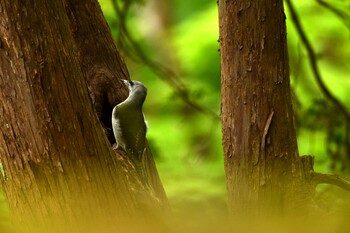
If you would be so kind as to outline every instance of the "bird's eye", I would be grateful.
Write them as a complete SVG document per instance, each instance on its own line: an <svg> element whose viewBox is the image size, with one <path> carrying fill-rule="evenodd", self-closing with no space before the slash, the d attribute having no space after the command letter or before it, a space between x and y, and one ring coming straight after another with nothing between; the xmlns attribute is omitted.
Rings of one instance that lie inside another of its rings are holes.
<svg viewBox="0 0 350 233"><path fill-rule="evenodd" d="M130 86L133 86L134 84L134 82L133 81L129 81Z"/></svg>

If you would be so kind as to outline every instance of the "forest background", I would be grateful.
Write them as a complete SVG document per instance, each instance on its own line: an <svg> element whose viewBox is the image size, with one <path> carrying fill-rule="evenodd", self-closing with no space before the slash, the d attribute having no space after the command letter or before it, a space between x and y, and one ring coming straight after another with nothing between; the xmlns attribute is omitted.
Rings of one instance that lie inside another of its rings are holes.
<svg viewBox="0 0 350 233"><path fill-rule="evenodd" d="M148 88L148 96L143 109L149 125L148 137L162 181L173 209L179 212L189 209L209 214L226 210L226 194L221 137L221 127L219 119L220 111L220 63L217 6L214 0L194 0L190 1L174 0L150 0L134 3L130 6L126 4L115 5L109 0L99 0L117 45L124 57L132 79L142 81ZM314 72L310 64L307 51L286 7L287 31L291 77L299 149L300 155L315 155L315 170L321 172L332 172L350 179L350 156L349 123L335 106L314 77ZM350 2L346 0L339 0L326 3L322 1L311 1L293 0L294 4L304 31L315 53L323 82L331 94L337 98L345 108L349 108L350 98L350 18L349 13ZM327 211L335 212L340 210L350 213L350 194L335 187L319 185L317 195L317 203ZM6 202L1 197L0 204L1 223L7 221Z"/></svg>

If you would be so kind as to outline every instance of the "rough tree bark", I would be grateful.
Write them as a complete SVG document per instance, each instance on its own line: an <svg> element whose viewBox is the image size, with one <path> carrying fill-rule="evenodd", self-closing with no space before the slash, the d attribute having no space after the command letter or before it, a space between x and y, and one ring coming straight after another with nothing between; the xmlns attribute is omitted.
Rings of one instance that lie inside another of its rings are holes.
<svg viewBox="0 0 350 233"><path fill-rule="evenodd" d="M309 209L315 207L313 200L316 185L320 183L328 183L350 190L350 183L334 175L320 174L313 171L313 156L299 156L294 125L290 87L285 20L283 1L267 0L248 1L244 0L232 1L219 0L219 16L221 55L222 117L223 142L229 206L232 213L246 214L254 212L263 214L288 212L292 210Z"/></svg>
<svg viewBox="0 0 350 233"><path fill-rule="evenodd" d="M256 210L269 208L273 213L285 209L287 205L292 204L291 198L308 202L312 194L312 189L305 185L302 164L299 159L293 117L289 78L289 69L287 52L285 18L282 1L269 0L247 1L243 0L235 1L223 1L219 0L220 33L222 76L222 118L223 140L225 159L225 167L230 209L235 212L245 213Z"/></svg>
<svg viewBox="0 0 350 233"><path fill-rule="evenodd" d="M96 0L65 0L66 9L75 41L77 47L78 47L80 63L85 78L87 82L91 99L100 121L111 144L116 143L112 130L111 118L113 107L122 101L127 97L127 91L125 85L121 84L120 79L130 79L128 71L115 45L109 28L103 15L101 8ZM169 206L164 189L162 184L149 146L147 144L145 160L145 169L155 194L162 202L165 206Z"/></svg>
<svg viewBox="0 0 350 233"><path fill-rule="evenodd" d="M141 207L153 208L152 205L160 207L165 204L151 191L145 189L138 180L134 168L126 159L115 154L103 131L88 94L88 89L83 76L92 70L84 67L90 65L82 62L78 56L87 54L76 45L71 29L71 25L63 1L59 0L47 1L39 0L34 2L17 0L13 1L1 0L0 5L0 120L0 149L2 188L5 194L13 220L17 223L21 222L21 226L34 226L38 223L45 223L53 218L60 220L65 219L68 223L76 220L105 218L117 222L123 217L132 215ZM107 67L118 70L108 72L119 77L116 73L126 72L124 66ZM111 58L105 60L111 60L117 57L116 50ZM120 93L120 85L115 88ZM93 85L89 82L90 92Z"/></svg>

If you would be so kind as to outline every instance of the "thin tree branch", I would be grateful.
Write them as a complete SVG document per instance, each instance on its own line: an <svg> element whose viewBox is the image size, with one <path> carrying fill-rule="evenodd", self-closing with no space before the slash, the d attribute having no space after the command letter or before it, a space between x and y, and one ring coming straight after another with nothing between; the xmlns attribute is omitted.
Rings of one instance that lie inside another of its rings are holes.
<svg viewBox="0 0 350 233"><path fill-rule="evenodd" d="M345 143L344 141L345 148L348 154L350 154L349 140L350 118L350 114L346 106L341 103L330 91L323 81L318 65L317 58L316 54L312 46L303 29L298 16L291 1L292 0L284 0L287 4L291 14L292 20L300 37L302 42L306 48L313 74L319 87L325 96L340 112L344 116L345 120Z"/></svg>
<svg viewBox="0 0 350 233"><path fill-rule="evenodd" d="M319 184L329 184L337 186L345 190L350 191L350 182L336 175L332 174L327 174L312 172L311 174L312 180L316 185Z"/></svg>
<svg viewBox="0 0 350 233"><path fill-rule="evenodd" d="M336 8L330 4L322 0L316 0L316 2L320 4L322 6L330 11L339 17L342 22L346 25L346 27L350 29L350 15L345 12L342 11Z"/></svg>
<svg viewBox="0 0 350 233"><path fill-rule="evenodd" d="M126 22L126 18L129 10L131 6L132 0L123 1L123 4L120 8L115 0L111 0L119 20L120 20L119 25L120 34L118 40L119 45L128 56L135 61L145 64L148 67L160 78L173 87L178 96L188 105L197 111L205 114L209 116L216 121L220 120L219 115L210 109L202 105L197 102L192 100L189 95L190 92L175 73L169 68L158 62L156 62L148 58L138 43L134 39L128 29Z"/></svg>
<svg viewBox="0 0 350 233"><path fill-rule="evenodd" d="M302 27L298 16L291 2L291 0L285 0L289 8L291 15L293 21L299 35L307 51L309 57L309 61L316 80L321 90L324 94L340 111L343 114L347 121L350 121L350 114L346 107L332 94L323 81L323 80L320 73L317 61L316 53L315 53L313 48Z"/></svg>

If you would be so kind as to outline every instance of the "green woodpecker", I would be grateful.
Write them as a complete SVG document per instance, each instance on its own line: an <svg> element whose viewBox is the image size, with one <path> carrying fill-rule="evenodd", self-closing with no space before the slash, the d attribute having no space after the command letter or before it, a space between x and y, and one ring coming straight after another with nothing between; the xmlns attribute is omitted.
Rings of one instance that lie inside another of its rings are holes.
<svg viewBox="0 0 350 233"><path fill-rule="evenodd" d="M142 110L143 104L147 95L147 89L142 83L138 81L134 81L122 80L127 86L129 90L129 94L126 100L116 105L113 110L112 115L112 123L113 131L117 144L117 148L125 151L131 158L135 164L137 171L144 175L142 163L143 159L143 155L145 148L147 127Z"/></svg>

